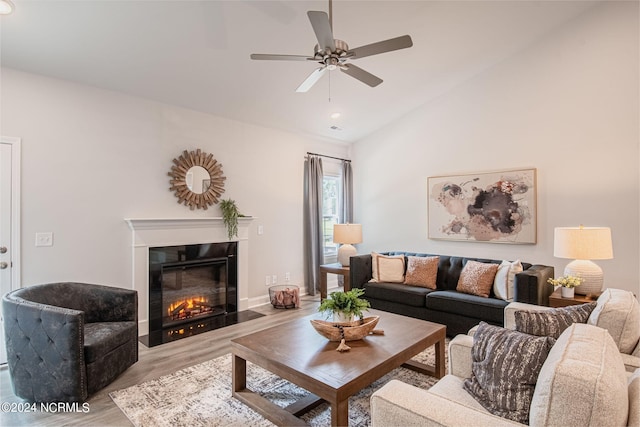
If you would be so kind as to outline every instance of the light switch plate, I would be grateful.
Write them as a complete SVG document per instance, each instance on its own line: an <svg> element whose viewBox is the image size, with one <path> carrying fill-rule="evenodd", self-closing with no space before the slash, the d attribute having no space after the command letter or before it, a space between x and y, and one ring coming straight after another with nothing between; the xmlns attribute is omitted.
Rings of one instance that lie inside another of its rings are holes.
<svg viewBox="0 0 640 427"><path fill-rule="evenodd" d="M38 247L42 247L53 246L53 233L51 232L38 232L37 234L36 232L35 242L35 246Z"/></svg>

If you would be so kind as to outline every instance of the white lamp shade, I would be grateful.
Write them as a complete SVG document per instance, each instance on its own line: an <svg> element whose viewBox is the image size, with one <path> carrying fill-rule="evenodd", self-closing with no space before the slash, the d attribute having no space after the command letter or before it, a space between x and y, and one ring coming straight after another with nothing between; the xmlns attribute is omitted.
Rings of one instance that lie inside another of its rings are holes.
<svg viewBox="0 0 640 427"><path fill-rule="evenodd" d="M587 260L602 259L613 259L611 232L610 228L606 227L557 227L554 231L554 257Z"/></svg>
<svg viewBox="0 0 640 427"><path fill-rule="evenodd" d="M610 228L606 227L557 227L554 231L554 257L574 259L564 270L564 275L571 275L583 278L583 283L575 289L575 293L586 295L600 293L603 286L603 272L601 268L590 260L595 259L613 259L612 241Z"/></svg>
<svg viewBox="0 0 640 427"><path fill-rule="evenodd" d="M362 242L362 228L361 224L335 224L333 230L333 242L341 244L354 244Z"/></svg>

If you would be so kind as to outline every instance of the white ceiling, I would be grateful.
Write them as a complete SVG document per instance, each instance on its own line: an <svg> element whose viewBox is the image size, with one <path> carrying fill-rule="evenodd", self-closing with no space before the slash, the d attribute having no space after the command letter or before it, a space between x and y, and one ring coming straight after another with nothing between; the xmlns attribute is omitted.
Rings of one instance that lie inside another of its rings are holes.
<svg viewBox="0 0 640 427"><path fill-rule="evenodd" d="M353 142L380 128L529 45L597 3L592 1L335 1L333 5L334 36L355 47L407 34L414 40L411 48L360 59L355 64L385 80L379 87L371 88L339 71L333 71L307 93L296 93L295 88L318 66L312 62L254 61L249 59L250 53L269 53L311 55L316 41L306 14L308 10L328 11L328 1L155 1L111 0L99 1L15 0L16 12L1 18L1 62L3 66L105 88L242 121L324 138ZM340 110L342 117L334 121L329 114ZM343 130L330 130L331 125L339 126Z"/></svg>

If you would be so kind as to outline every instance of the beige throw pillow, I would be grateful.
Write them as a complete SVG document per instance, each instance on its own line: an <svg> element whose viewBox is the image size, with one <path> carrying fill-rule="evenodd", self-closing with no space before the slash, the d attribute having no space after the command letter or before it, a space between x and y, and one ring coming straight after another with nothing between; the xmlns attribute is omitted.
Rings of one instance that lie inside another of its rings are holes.
<svg viewBox="0 0 640 427"><path fill-rule="evenodd" d="M410 285L424 287L431 289L436 289L436 283L439 259L439 256L429 257L424 257L408 256L408 259L406 275L404 283Z"/></svg>
<svg viewBox="0 0 640 427"><path fill-rule="evenodd" d="M493 285L496 273L498 268L498 264L483 263L471 260L467 262L462 271L459 278L456 289L459 292L471 294L484 297L489 297L491 289Z"/></svg>
<svg viewBox="0 0 640 427"><path fill-rule="evenodd" d="M618 289L606 289L598 298L596 307L591 314L587 323L607 330L622 353L631 354L636 346L640 337L640 305L632 292Z"/></svg>
<svg viewBox="0 0 640 427"><path fill-rule="evenodd" d="M404 255L391 256L387 256L376 253L372 253L372 282L404 283L405 262Z"/></svg>
<svg viewBox="0 0 640 427"><path fill-rule="evenodd" d="M499 266L494 280L493 289L496 297L507 301L512 301L514 297L514 289L515 275L523 271L523 267L520 260L518 260L511 262L504 260Z"/></svg>

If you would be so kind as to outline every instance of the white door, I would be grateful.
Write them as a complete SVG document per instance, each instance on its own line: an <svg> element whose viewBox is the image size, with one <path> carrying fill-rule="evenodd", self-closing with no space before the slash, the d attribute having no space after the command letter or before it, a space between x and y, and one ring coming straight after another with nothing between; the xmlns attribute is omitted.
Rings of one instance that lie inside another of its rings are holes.
<svg viewBox="0 0 640 427"><path fill-rule="evenodd" d="M16 138L0 137L0 296L19 287L19 267L18 263L20 254L19 235L19 178L20 140ZM0 364L6 364L7 360L4 336L4 318L2 314L2 309L0 304L0 358Z"/></svg>

